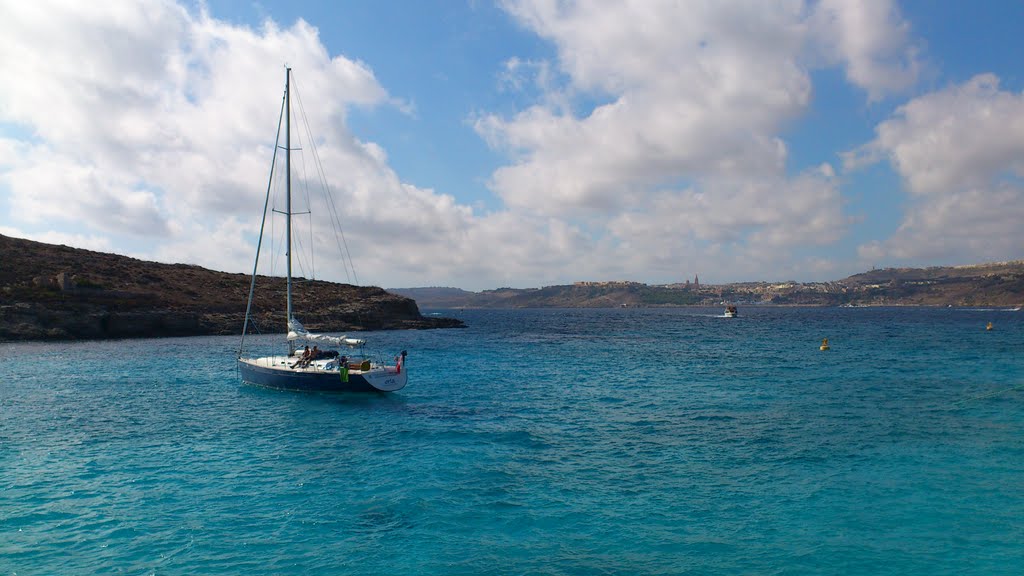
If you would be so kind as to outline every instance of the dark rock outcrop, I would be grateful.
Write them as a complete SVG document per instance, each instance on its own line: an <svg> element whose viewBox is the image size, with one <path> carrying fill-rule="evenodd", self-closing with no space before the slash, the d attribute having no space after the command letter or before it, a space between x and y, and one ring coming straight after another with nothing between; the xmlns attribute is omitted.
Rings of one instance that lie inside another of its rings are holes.
<svg viewBox="0 0 1024 576"><path fill-rule="evenodd" d="M243 274L230 274L184 264L162 264L121 256L0 236L0 341L90 339L240 334L242 328L251 277ZM462 327L461 320L422 316L415 301L380 289L296 278L293 287L295 313L310 331L337 332L363 330ZM257 297L253 304L252 329L267 333L285 332L285 282L284 278L257 277Z"/></svg>

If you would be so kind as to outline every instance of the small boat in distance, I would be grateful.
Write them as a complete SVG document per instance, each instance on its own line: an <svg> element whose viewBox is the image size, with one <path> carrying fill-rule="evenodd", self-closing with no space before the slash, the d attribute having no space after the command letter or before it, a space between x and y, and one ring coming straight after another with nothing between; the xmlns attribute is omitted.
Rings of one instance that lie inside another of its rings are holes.
<svg viewBox="0 0 1024 576"><path fill-rule="evenodd" d="M726 307L724 314L724 316L730 318L734 318L738 316L738 312L736 306L731 305Z"/></svg>
<svg viewBox="0 0 1024 576"><path fill-rule="evenodd" d="M372 359L363 352L365 340L310 332L293 316L292 235L292 197L290 169L291 159L291 69L287 68L282 112L285 127L283 146L280 140L280 122L274 156L281 147L285 150L286 207L283 213L286 219L287 298L286 303L287 332L286 343L288 353L251 358L245 356L245 338L250 322L255 291L260 248L263 240L263 227L261 227L246 313L238 355L237 364L242 382L255 385L287 390L327 392L390 392L402 389L407 384L407 372L404 365L407 353L403 351L395 357L393 364ZM345 348L345 354L335 350L319 350L320 343ZM267 200L264 210L264 223L266 219L272 185L268 185ZM272 168L271 183L274 176Z"/></svg>

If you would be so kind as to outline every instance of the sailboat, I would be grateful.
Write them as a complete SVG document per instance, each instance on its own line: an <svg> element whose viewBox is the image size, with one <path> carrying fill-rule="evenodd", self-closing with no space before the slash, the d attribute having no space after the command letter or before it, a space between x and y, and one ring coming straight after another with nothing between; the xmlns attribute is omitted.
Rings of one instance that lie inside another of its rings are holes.
<svg viewBox="0 0 1024 576"><path fill-rule="evenodd" d="M282 107L285 124L284 134L286 207L284 213L286 220L287 299L286 303L287 335L285 341L288 353L253 358L245 357L245 337L249 327L255 290L260 249L263 239L263 227L261 227L249 296L238 354L237 365L241 379L245 383L277 389L323 392L394 392L406 386L408 375L405 367L406 351L402 351L391 363L370 358L364 351L365 341L361 339L309 332L293 314L292 239L291 146L291 69L287 67L284 98ZM320 344L339 347L341 351L329 349L320 351ZM276 165L277 150L281 148L279 123L278 140L274 153ZM264 210L264 223L271 190L268 184L267 201ZM316 352L309 351L310 344Z"/></svg>

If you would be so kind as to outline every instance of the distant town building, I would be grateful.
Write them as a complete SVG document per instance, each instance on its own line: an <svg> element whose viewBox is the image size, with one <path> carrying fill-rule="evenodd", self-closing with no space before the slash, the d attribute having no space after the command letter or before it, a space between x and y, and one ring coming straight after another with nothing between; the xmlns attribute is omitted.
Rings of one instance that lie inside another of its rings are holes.
<svg viewBox="0 0 1024 576"><path fill-rule="evenodd" d="M695 276L694 281L694 288L695 290L699 290L700 288L699 278L696 274Z"/></svg>

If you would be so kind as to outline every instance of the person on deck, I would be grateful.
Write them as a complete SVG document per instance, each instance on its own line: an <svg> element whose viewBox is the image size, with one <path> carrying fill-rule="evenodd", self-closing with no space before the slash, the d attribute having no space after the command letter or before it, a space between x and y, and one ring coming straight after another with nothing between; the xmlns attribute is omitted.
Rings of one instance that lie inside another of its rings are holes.
<svg viewBox="0 0 1024 576"><path fill-rule="evenodd" d="M301 356L301 358L291 365L291 368L304 367L308 362L309 357L311 353L309 348L310 347L306 346Z"/></svg>

